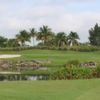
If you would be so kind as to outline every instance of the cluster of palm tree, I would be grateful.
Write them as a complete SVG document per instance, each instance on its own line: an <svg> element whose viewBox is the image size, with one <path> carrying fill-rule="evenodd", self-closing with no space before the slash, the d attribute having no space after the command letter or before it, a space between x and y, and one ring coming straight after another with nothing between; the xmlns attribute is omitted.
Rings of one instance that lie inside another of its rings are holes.
<svg viewBox="0 0 100 100"><path fill-rule="evenodd" d="M52 31L52 29L47 26L43 25L42 28L41 26L37 32L35 28L31 28L29 31L25 30L21 30L15 37L16 38L10 39L0 36L0 47L11 47L26 46L26 42L32 42L31 45L33 42L33 47L35 44L35 42L39 41L38 44L40 46L54 46L58 47L71 46L80 45L78 44L83 45L91 45L100 46L100 27L97 23L94 27L89 30L89 42L87 43L79 43L79 39L80 39L78 34L76 33L78 32L75 32L71 31L68 35L64 32L60 32L56 33Z"/></svg>
<svg viewBox="0 0 100 100"><path fill-rule="evenodd" d="M56 33L52 32L51 28L50 28L47 26L44 26L40 27L39 31L35 31L37 30L35 28L31 28L29 31L23 30L18 33L14 39L9 39L7 43L8 47L24 46L26 46L26 42L31 42L31 38L32 39L33 47L35 44L36 39L37 41L41 41L39 43L39 45L48 46L54 46L61 47L69 45L70 46L77 45L79 44L78 39L79 41L79 37L77 33L75 32L69 32L71 33L67 36L68 35L64 32L62 32Z"/></svg>
<svg viewBox="0 0 100 100"><path fill-rule="evenodd" d="M30 31L29 32L25 30L21 31L20 32L20 33L16 35L16 42L17 40L19 44L20 43L21 46L24 46L26 41L30 42L31 37L33 40L33 47L35 43L35 39L41 41L39 44L41 44L45 46L49 46L54 45L60 47L67 46L67 45L71 46L78 45L79 44L78 39L79 41L79 37L77 33L75 32L70 32L68 36L67 35L65 32L60 32L56 34L53 32L52 32L51 28L50 28L47 26L42 26L44 27L40 27L39 31L36 31L35 28L30 29Z"/></svg>

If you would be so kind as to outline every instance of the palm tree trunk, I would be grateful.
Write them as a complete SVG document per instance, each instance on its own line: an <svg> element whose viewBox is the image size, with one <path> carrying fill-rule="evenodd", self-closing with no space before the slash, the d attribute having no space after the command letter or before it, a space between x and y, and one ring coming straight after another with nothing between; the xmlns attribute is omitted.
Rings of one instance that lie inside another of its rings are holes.
<svg viewBox="0 0 100 100"><path fill-rule="evenodd" d="M33 39L33 47L35 45L34 43L35 41L33 37Z"/></svg>

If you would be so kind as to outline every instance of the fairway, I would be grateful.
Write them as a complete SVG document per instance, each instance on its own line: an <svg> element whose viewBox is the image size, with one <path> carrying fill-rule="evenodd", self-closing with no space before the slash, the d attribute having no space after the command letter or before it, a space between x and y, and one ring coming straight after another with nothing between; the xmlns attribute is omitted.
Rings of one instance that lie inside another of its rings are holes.
<svg viewBox="0 0 100 100"><path fill-rule="evenodd" d="M0 100L100 100L100 79L94 79L92 80L80 80L64 81L27 81L25 82L26 81L8 82L0 82Z"/></svg>
<svg viewBox="0 0 100 100"><path fill-rule="evenodd" d="M51 65L56 65L60 66L63 65L68 61L72 60L87 61L94 61L99 62L100 60L100 51L96 52L98 51L94 52L84 52L70 51L66 51L52 50L41 50L36 49L32 50L18 51L10 51L6 52L8 51L3 52L5 51L0 52L0 54L17 54L22 56L19 58L13 58L16 60L22 59L31 60L31 59L36 60L47 60L51 61Z"/></svg>

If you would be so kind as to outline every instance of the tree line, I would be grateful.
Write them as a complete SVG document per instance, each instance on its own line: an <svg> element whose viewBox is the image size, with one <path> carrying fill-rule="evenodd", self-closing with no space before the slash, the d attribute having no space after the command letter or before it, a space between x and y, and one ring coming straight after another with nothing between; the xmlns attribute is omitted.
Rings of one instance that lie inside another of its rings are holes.
<svg viewBox="0 0 100 100"><path fill-rule="evenodd" d="M26 42L31 42L31 38L33 41L33 47L35 43L35 38L38 41L40 41L38 45L45 46L55 46L59 47L70 46L75 46L80 44L79 42L80 38L77 32L75 32L71 31L68 35L64 32L60 32L56 33L52 31L52 29L47 26L43 25L44 26L40 27L38 31L34 28L32 28L28 31L26 30L22 30L17 34L16 34L15 38L11 39L10 39L0 36L0 47L17 47L22 46L20 47L26 46ZM89 43L92 45L99 46L100 44L100 27L97 23L94 27L89 30Z"/></svg>

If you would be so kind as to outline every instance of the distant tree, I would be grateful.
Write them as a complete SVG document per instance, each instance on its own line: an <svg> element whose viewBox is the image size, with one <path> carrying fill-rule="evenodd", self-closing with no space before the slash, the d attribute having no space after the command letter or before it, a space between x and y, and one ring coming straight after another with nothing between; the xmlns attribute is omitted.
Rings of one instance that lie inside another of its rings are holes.
<svg viewBox="0 0 100 100"><path fill-rule="evenodd" d="M20 46L20 45L16 39L9 39L7 42L7 46L10 47L16 47Z"/></svg>
<svg viewBox="0 0 100 100"><path fill-rule="evenodd" d="M47 45L48 41L52 38L52 33L51 29L47 26L43 26L42 28L41 26L37 35L37 40L39 40L43 41L43 44L46 45Z"/></svg>
<svg viewBox="0 0 100 100"><path fill-rule="evenodd" d="M79 44L78 40L80 39L77 33L76 32L72 32L72 30L68 36L68 44L71 46L78 45Z"/></svg>
<svg viewBox="0 0 100 100"><path fill-rule="evenodd" d="M33 39L33 47L35 43L35 39L33 38L35 38L37 33L35 29L36 28L32 28L31 30L30 28L30 35Z"/></svg>
<svg viewBox="0 0 100 100"><path fill-rule="evenodd" d="M0 47L6 47L7 43L7 38L0 36Z"/></svg>
<svg viewBox="0 0 100 100"><path fill-rule="evenodd" d="M57 36L53 33L52 33L46 44L49 46L55 46L56 44L55 36Z"/></svg>
<svg viewBox="0 0 100 100"><path fill-rule="evenodd" d="M100 46L100 27L97 23L94 27L95 28L91 28L89 31L89 36L90 34L89 39L91 45L95 45Z"/></svg>
<svg viewBox="0 0 100 100"><path fill-rule="evenodd" d="M86 46L90 46L90 43L88 42L83 42L85 43L80 43L80 45Z"/></svg>
<svg viewBox="0 0 100 100"><path fill-rule="evenodd" d="M22 30L21 32L20 30L20 33L16 35L17 42L18 40L20 42L22 46L25 46L25 42L27 41L30 42L30 35L26 30Z"/></svg>
<svg viewBox="0 0 100 100"><path fill-rule="evenodd" d="M65 45L67 45L67 38L66 33L62 32L59 32L56 36L55 38L57 46L61 47Z"/></svg>

